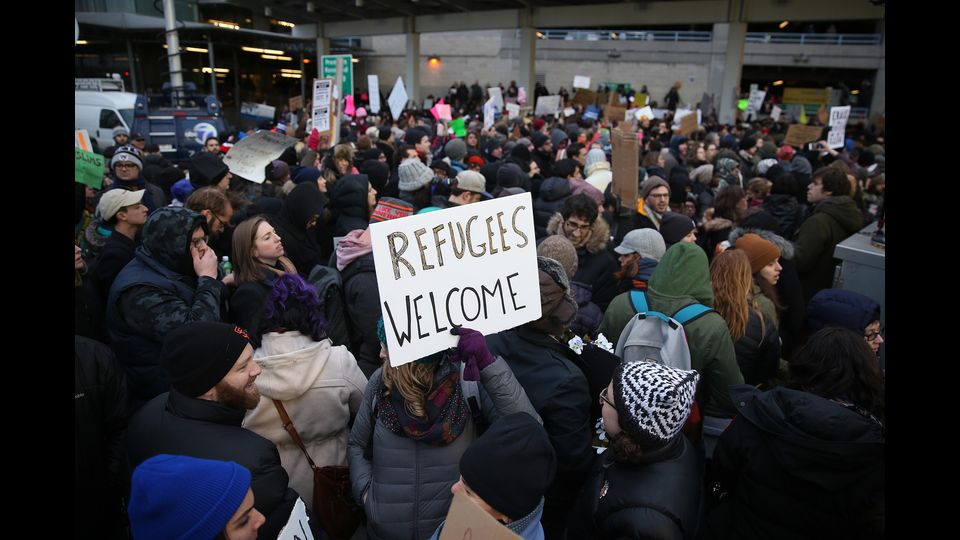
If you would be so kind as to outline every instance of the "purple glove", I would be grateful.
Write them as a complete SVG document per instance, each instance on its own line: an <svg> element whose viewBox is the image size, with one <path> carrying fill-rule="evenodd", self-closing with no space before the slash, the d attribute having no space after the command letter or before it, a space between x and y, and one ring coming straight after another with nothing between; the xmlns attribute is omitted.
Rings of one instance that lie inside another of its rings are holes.
<svg viewBox="0 0 960 540"><path fill-rule="evenodd" d="M451 328L451 334L460 336L457 345L457 359L465 364L464 373L464 380L475 381L480 381L480 371L494 362L495 358L488 349L483 334L477 331L462 326Z"/></svg>

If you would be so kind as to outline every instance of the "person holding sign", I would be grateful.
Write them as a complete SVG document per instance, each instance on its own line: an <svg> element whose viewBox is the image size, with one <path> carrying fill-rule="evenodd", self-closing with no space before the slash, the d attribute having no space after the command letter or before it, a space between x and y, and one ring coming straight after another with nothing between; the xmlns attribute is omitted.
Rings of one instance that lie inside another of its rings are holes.
<svg viewBox="0 0 960 540"><path fill-rule="evenodd" d="M460 478L451 488L451 493L463 492L486 512L523 540L543 539L543 530L540 522L544 501L543 494L552 482L556 468L556 454L544 429L534 418L525 413L515 413L499 419L473 444L464 453L460 460ZM443 529L442 523L430 539L437 540Z"/></svg>
<svg viewBox="0 0 960 540"><path fill-rule="evenodd" d="M487 347L482 333L463 327L454 327L450 332L460 336L456 348L441 351L398 367L391 367L382 319L378 326L383 364L371 377L349 438L348 455L354 497L363 506L368 517L367 536L373 540L428 538L442 522L452 499L451 487L458 481L460 459L481 433L481 422L492 424L502 416L522 412L539 419L524 391L503 358L494 356Z"/></svg>

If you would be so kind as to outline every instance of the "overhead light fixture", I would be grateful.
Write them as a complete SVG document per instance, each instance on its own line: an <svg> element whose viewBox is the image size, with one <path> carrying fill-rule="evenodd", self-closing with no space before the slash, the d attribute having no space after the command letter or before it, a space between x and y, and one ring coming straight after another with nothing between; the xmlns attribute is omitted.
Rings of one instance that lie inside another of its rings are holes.
<svg viewBox="0 0 960 540"><path fill-rule="evenodd" d="M307 64L311 63L311 59L309 58L304 58L303 61L304 64Z"/></svg>
<svg viewBox="0 0 960 540"><path fill-rule="evenodd" d="M191 47L187 46L189 47L185 47L185 50L189 52L206 53L208 52L208 49L204 48Z"/></svg>
<svg viewBox="0 0 960 540"><path fill-rule="evenodd" d="M219 27L237 30L239 29L239 25L223 21L211 19L208 19L208 23Z"/></svg>
<svg viewBox="0 0 960 540"><path fill-rule="evenodd" d="M542 32L538 31L536 33L538 39L545 39L545 35Z"/></svg>
<svg viewBox="0 0 960 540"><path fill-rule="evenodd" d="M89 41L85 40L78 40L74 43L77 45L87 45Z"/></svg>
<svg viewBox="0 0 960 540"><path fill-rule="evenodd" d="M284 68L284 69L279 70L284 73L302 73L302 71L300 70L288 69Z"/></svg>
<svg viewBox="0 0 960 540"><path fill-rule="evenodd" d="M615 32L611 32L611 39L616 40L617 38L617 34Z"/></svg>
<svg viewBox="0 0 960 540"><path fill-rule="evenodd" d="M352 63L359 63L360 60L357 58L353 58L351 59Z"/></svg>
<svg viewBox="0 0 960 540"><path fill-rule="evenodd" d="M782 29L786 27L789 23L789 21L785 21L787 20L783 21L779 24L779 29Z"/></svg>
<svg viewBox="0 0 960 540"><path fill-rule="evenodd" d="M852 90L850 93L853 95L858 95L860 94L860 90Z"/></svg>
<svg viewBox="0 0 960 540"><path fill-rule="evenodd" d="M202 67L201 70L202 73L211 73L216 72L214 73L222 74L229 73L230 70L227 68L218 68Z"/></svg>
<svg viewBox="0 0 960 540"><path fill-rule="evenodd" d="M772 86L778 86L783 85L784 81L782 80L777 80L772 83Z"/></svg>
<svg viewBox="0 0 960 540"><path fill-rule="evenodd" d="M278 20L277 23L278 25L286 27L293 28L296 26L295 24L290 22Z"/></svg>
<svg viewBox="0 0 960 540"><path fill-rule="evenodd" d="M294 78L298 79L302 78L302 74L284 73L280 73L281 77L290 78Z"/></svg>
<svg viewBox="0 0 960 540"><path fill-rule="evenodd" d="M280 55L285 52L281 50L265 49L252 47L240 47L244 51L256 53L267 54Z"/></svg>
<svg viewBox="0 0 960 540"><path fill-rule="evenodd" d="M261 54L262 58L267 59L276 60L291 61L293 57L285 56L281 56L266 54Z"/></svg>
<svg viewBox="0 0 960 540"><path fill-rule="evenodd" d="M430 56L428 59L428 65L432 67L436 67L440 65L441 61L439 57L437 56Z"/></svg>

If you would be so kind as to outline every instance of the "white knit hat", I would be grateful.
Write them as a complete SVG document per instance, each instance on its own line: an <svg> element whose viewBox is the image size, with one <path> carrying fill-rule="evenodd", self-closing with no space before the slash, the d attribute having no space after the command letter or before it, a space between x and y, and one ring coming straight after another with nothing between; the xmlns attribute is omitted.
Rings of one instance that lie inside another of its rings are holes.
<svg viewBox="0 0 960 540"><path fill-rule="evenodd" d="M430 183L434 177L432 170L422 163L419 159L413 158L402 162L398 168L399 183L398 188L403 191L413 192Z"/></svg>
<svg viewBox="0 0 960 540"><path fill-rule="evenodd" d="M620 424L626 433L644 447L658 447L667 443L680 432L689 415L695 396L699 375L695 370L681 370L646 361L623 363L617 366L613 374L614 398Z"/></svg>

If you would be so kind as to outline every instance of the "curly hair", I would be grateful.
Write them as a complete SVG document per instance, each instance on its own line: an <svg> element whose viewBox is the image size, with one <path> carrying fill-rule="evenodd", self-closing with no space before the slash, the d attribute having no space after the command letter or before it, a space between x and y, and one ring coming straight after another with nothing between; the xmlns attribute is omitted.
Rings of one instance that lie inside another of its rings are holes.
<svg viewBox="0 0 960 540"><path fill-rule="evenodd" d="M840 399L849 401L883 421L885 405L884 386L880 376L877 358L861 335L843 327L826 327L813 334L789 364L788 387L812 393L827 399Z"/></svg>
<svg viewBox="0 0 960 540"><path fill-rule="evenodd" d="M266 301L261 326L262 333L278 330L297 331L309 336L315 341L322 341L328 337L329 324L323 315L323 309L318 297L317 290L295 273L287 273L274 278L273 286Z"/></svg>
<svg viewBox="0 0 960 540"><path fill-rule="evenodd" d="M715 256L709 267L712 287L714 295L714 307L727 323L733 342L736 343L745 333L749 316L748 297L752 290L753 281L748 257L741 249L726 250ZM751 298L751 303L756 303Z"/></svg>

